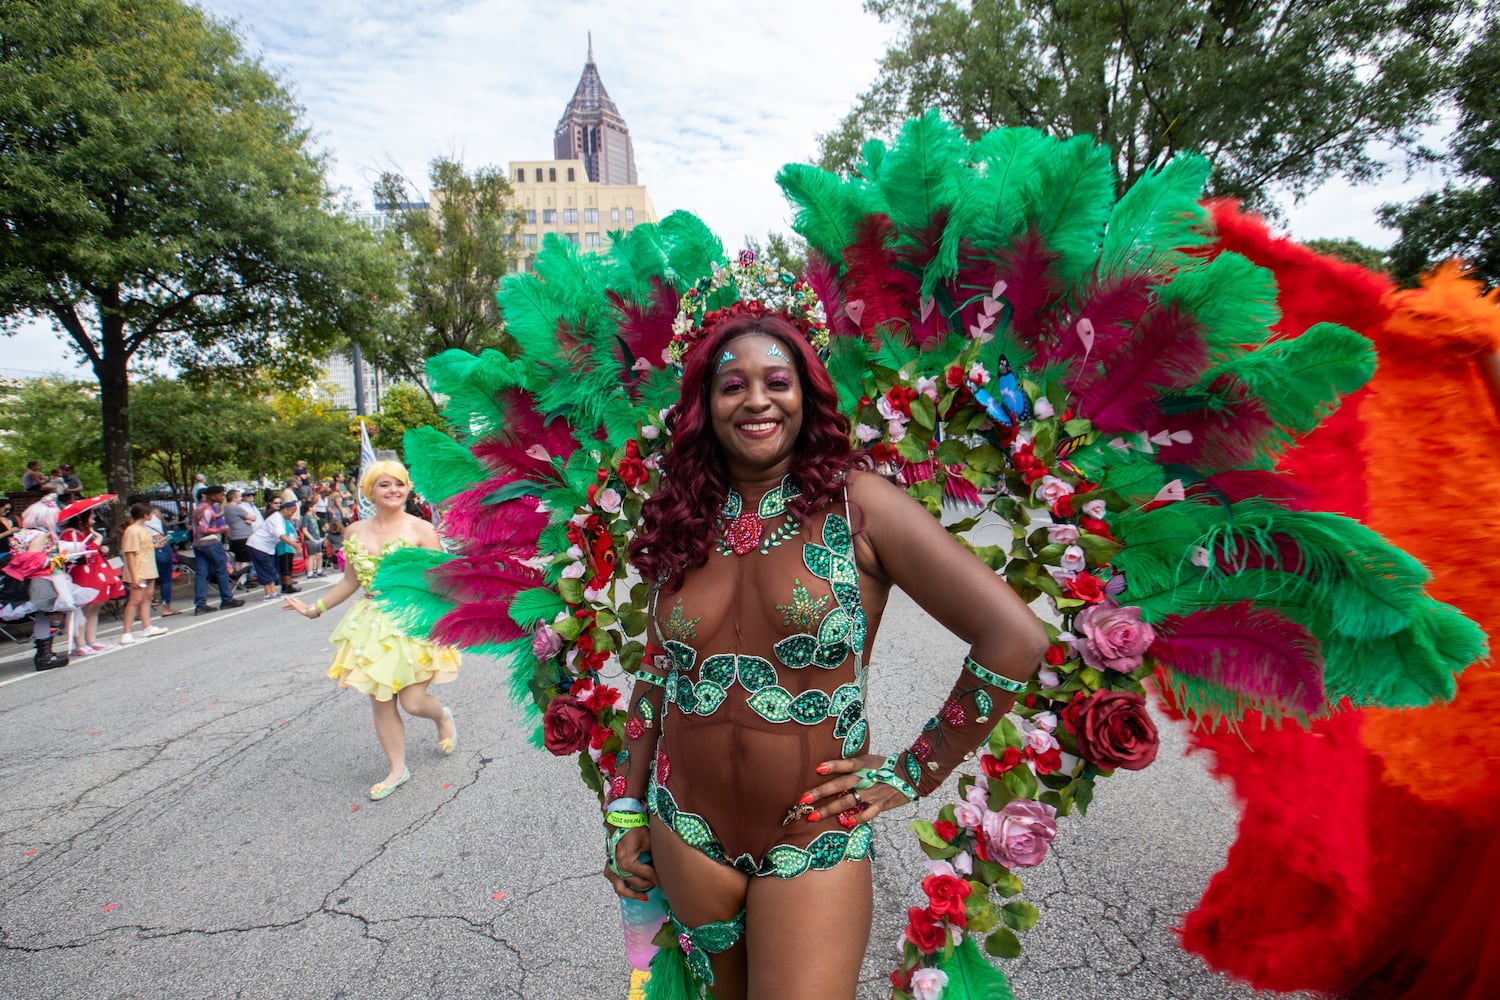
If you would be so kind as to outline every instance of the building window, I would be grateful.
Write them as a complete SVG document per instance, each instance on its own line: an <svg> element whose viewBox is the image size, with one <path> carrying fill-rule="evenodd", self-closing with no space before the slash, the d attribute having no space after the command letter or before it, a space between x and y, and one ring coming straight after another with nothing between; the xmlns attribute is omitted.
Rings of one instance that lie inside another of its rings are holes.
<svg viewBox="0 0 1500 1000"><path fill-rule="evenodd" d="M538 235L529 233L523 235L523 245L529 250L534 250L538 245Z"/></svg>
<svg viewBox="0 0 1500 1000"><path fill-rule="evenodd" d="M556 177L556 168L548 168L549 180L551 182L555 182L557 178Z"/></svg>
<svg viewBox="0 0 1500 1000"><path fill-rule="evenodd" d="M580 240L579 234L575 232L571 232L566 234L566 235L570 242L576 246L579 244Z"/></svg>
<svg viewBox="0 0 1500 1000"><path fill-rule="evenodd" d="M536 211L533 209L529 209L525 212L527 224L535 225L536 221Z"/></svg>
<svg viewBox="0 0 1500 1000"><path fill-rule="evenodd" d="M634 211L633 207L625 207L625 221L628 223L633 223L634 219Z"/></svg>
<svg viewBox="0 0 1500 1000"><path fill-rule="evenodd" d="M567 168L567 180L572 183L575 179L575 168Z"/></svg>
<svg viewBox="0 0 1500 1000"><path fill-rule="evenodd" d="M597 224L599 220L598 208L586 208L584 211L584 222L590 224Z"/></svg>
<svg viewBox="0 0 1500 1000"><path fill-rule="evenodd" d="M600 244L600 234L597 232L587 232L583 234L584 240L583 242L585 247L598 247Z"/></svg>
<svg viewBox="0 0 1500 1000"><path fill-rule="evenodd" d="M525 176L525 168L516 168L515 180L518 183L524 182Z"/></svg>
<svg viewBox="0 0 1500 1000"><path fill-rule="evenodd" d="M618 223L620 220L620 209L617 207L612 207L610 211L611 213L611 222Z"/></svg>
<svg viewBox="0 0 1500 1000"><path fill-rule="evenodd" d="M575 208L563 209L563 220L565 225L578 225L578 210Z"/></svg>
<svg viewBox="0 0 1500 1000"><path fill-rule="evenodd" d="M555 209L543 209L543 215L542 222L549 225L556 224L557 218L557 213Z"/></svg>

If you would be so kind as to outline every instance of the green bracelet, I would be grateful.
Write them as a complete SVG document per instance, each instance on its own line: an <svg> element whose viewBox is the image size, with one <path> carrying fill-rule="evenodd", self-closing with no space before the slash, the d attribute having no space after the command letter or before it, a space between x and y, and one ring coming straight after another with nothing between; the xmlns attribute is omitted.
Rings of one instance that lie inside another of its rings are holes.
<svg viewBox="0 0 1500 1000"><path fill-rule="evenodd" d="M667 683L667 679L659 675L643 670L637 670L634 674L635 679L655 686L665 688Z"/></svg>
<svg viewBox="0 0 1500 1000"><path fill-rule="evenodd" d="M998 674L980 665L969 656L965 656L963 664L964 669L983 682L1013 694L1022 694L1026 692L1029 686L1027 681L1018 681Z"/></svg>
<svg viewBox="0 0 1500 1000"><path fill-rule="evenodd" d="M867 789L878 783L885 783L894 788L910 801L914 801L919 797L914 787L897 774L894 767L895 755L891 755L880 768L863 768L852 772L858 779L855 790Z"/></svg>
<svg viewBox="0 0 1500 1000"><path fill-rule="evenodd" d="M620 830L642 827L648 825L650 819L642 813L626 811L611 811L606 816L606 823L610 826Z"/></svg>

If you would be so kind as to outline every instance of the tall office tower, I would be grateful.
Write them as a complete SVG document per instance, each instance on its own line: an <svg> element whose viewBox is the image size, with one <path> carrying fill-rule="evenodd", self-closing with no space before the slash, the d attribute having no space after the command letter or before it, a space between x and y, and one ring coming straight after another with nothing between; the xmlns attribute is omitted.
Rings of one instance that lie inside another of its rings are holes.
<svg viewBox="0 0 1500 1000"><path fill-rule="evenodd" d="M633 185L638 184L629 129L604 87L594 60L590 32L587 60L575 92L555 130L554 139L555 159L560 160L583 160L589 181L610 185Z"/></svg>

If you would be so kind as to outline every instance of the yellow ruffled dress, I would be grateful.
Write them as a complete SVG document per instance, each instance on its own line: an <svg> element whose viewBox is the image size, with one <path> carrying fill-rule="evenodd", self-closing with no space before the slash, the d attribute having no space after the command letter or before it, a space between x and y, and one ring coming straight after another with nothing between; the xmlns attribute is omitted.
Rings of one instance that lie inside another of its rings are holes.
<svg viewBox="0 0 1500 1000"><path fill-rule="evenodd" d="M437 645L412 638L401 631L398 624L367 596L381 561L386 554L411 543L399 537L384 545L379 556L370 555L358 540L350 538L345 541L343 551L366 593L345 616L330 637L336 651L327 675L336 680L340 687L352 687L381 701L390 701L403 687L424 682L444 683L455 679L461 657L454 647Z"/></svg>

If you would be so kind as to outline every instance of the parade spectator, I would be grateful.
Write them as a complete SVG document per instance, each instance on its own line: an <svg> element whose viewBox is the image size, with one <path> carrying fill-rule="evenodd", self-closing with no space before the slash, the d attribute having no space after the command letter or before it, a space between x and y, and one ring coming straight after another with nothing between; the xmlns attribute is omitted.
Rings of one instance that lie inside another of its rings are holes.
<svg viewBox="0 0 1500 1000"><path fill-rule="evenodd" d="M15 531L17 526L12 516L12 502L6 497L0 496L0 541L6 540Z"/></svg>
<svg viewBox="0 0 1500 1000"><path fill-rule="evenodd" d="M182 613L171 607L173 592L173 581L175 566L175 554L169 538L159 506L152 501L150 514L144 522L154 549L154 556L160 588L161 613L163 617L176 615Z"/></svg>
<svg viewBox="0 0 1500 1000"><path fill-rule="evenodd" d="M202 502L202 496L208 486L206 474L199 473L195 475L191 492L192 503L195 507Z"/></svg>
<svg viewBox="0 0 1500 1000"><path fill-rule="evenodd" d="M253 530L248 543L257 577L263 586L263 599L270 599L276 596L276 582L279 576L283 595L301 591L291 580L294 547L299 543L296 531L288 519L295 519L298 502L293 499L280 501L278 507L268 510L265 517Z"/></svg>
<svg viewBox="0 0 1500 1000"><path fill-rule="evenodd" d="M82 498L83 485L80 478L75 475L72 465L64 464L59 467L63 484L62 496L65 503L74 501Z"/></svg>
<svg viewBox="0 0 1500 1000"><path fill-rule="evenodd" d="M36 458L28 462L22 478L22 489L29 492L44 489L48 478L43 474L41 467L41 461Z"/></svg>
<svg viewBox="0 0 1500 1000"><path fill-rule="evenodd" d="M144 524L154 510L148 503L134 503L130 509L132 522L125 530L121 542L121 553L123 561L123 574L127 595L127 601L122 617L123 631L120 644L132 644L137 640L131 633L132 621L138 618L143 629L142 636L147 638L167 633L167 628L160 626L152 626L150 619L149 596L151 592L151 581L156 575L156 561L152 553L154 548L151 534Z"/></svg>
<svg viewBox="0 0 1500 1000"><path fill-rule="evenodd" d="M59 496L64 492L65 487L65 483L62 476L62 469L59 467L50 470L48 479L43 488Z"/></svg>
<svg viewBox="0 0 1500 1000"><path fill-rule="evenodd" d="M202 501L195 507L192 522L192 541L195 558L194 592L195 606L194 614L199 615L223 608L241 607L244 602L234 597L233 584L228 572L225 542L228 532L228 526L221 509L225 496L224 486L212 485L202 489ZM221 600L218 608L207 606L207 599L211 576L218 586Z"/></svg>
<svg viewBox="0 0 1500 1000"><path fill-rule="evenodd" d="M328 517L328 501L331 488L326 482L316 487L314 499L313 512L320 524L326 524Z"/></svg>
<svg viewBox="0 0 1500 1000"><path fill-rule="evenodd" d="M120 574L109 562L102 548L104 540L95 523L95 510L88 510L64 522L69 526L60 532L60 541L80 544L85 556L69 566L69 575L76 587L96 590L98 595L83 607L81 621L76 613L73 617L75 629L82 634L75 637L74 656L87 656L108 650L111 646L97 642L97 631L100 612L107 601L119 599L126 596Z"/></svg>
<svg viewBox="0 0 1500 1000"><path fill-rule="evenodd" d="M278 573L281 579L281 594L299 593L301 589L293 583L293 574L296 557L300 550L300 539L296 522L301 503L295 497L289 498L283 497L277 516L280 520L278 540L276 546L276 556Z"/></svg>
<svg viewBox="0 0 1500 1000"><path fill-rule="evenodd" d="M334 562L341 573L345 571L345 558L343 552L345 530L343 521L336 517L330 517L325 536L325 557Z"/></svg>
<svg viewBox="0 0 1500 1000"><path fill-rule="evenodd" d="M340 482L341 476L336 476L329 488L327 499L327 513L329 522L336 520L343 524L350 520L346 499L340 488Z"/></svg>
<svg viewBox="0 0 1500 1000"><path fill-rule="evenodd" d="M228 527L228 545L233 561L230 576L237 578L248 571L252 562L247 542L255 526L262 518L254 505L243 500L241 491L232 489L227 491L223 514Z"/></svg>
<svg viewBox="0 0 1500 1000"><path fill-rule="evenodd" d="M298 460L293 474L287 485L292 488L299 501L304 502L312 498L314 489L310 473L307 468L306 460Z"/></svg>
<svg viewBox="0 0 1500 1000"><path fill-rule="evenodd" d="M305 565L306 577L310 579L322 576L323 550L323 540L321 528L314 510L313 500L302 503L301 513L297 520L297 526L305 554Z"/></svg>

